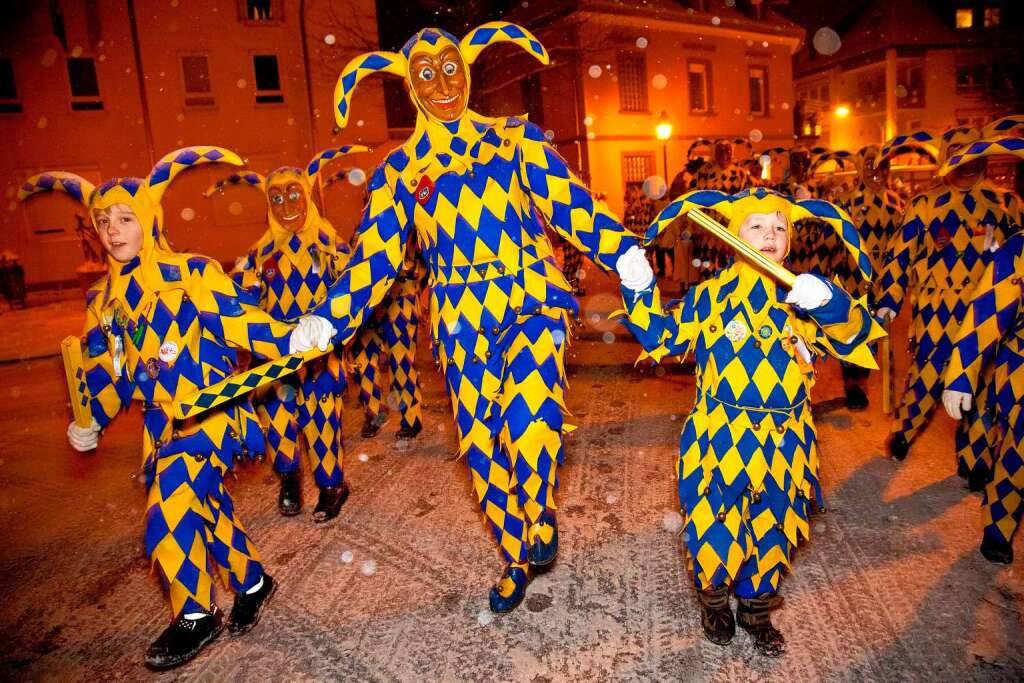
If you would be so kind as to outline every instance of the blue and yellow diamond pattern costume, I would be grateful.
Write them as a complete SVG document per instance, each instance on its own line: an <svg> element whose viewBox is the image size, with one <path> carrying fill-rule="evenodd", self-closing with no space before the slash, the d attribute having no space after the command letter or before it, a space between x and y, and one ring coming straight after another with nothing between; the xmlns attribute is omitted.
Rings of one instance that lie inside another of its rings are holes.
<svg viewBox="0 0 1024 683"><path fill-rule="evenodd" d="M257 299L263 309L279 320L295 320L326 299L328 288L338 276L350 255L347 244L339 238L330 222L321 216L313 200L313 193L321 170L331 160L369 150L359 144L322 150L303 168L284 166L273 171L265 178L254 172L236 173L208 190L206 196L229 185L244 184L263 190L267 200L268 229L253 246L232 272L233 279ZM283 379L262 393L256 406L266 433L275 471L283 476L299 470L299 434L304 437L309 462L316 485L321 489L340 486L344 480L341 426L343 394L346 384L339 354L333 352L320 359L306 364L296 375ZM285 193L294 186L305 199L305 221L294 228L281 224L271 207L272 194Z"/></svg>
<svg viewBox="0 0 1024 683"><path fill-rule="evenodd" d="M992 475L986 486L982 505L985 537L1000 544L1010 544L1024 513L1024 235L1018 233L997 251L974 290L964 321L957 335L950 362L944 376L946 389L977 394L982 387L983 372L991 365L994 369L991 403L997 431L993 452Z"/></svg>
<svg viewBox="0 0 1024 683"><path fill-rule="evenodd" d="M545 222L607 271L613 270L618 257L638 242L600 201L596 200L534 125L516 118L487 118L466 109L449 122L432 116L414 94L418 115L413 137L389 154L369 182L369 196L353 257L317 313L331 319L341 342L350 338L389 289L401 267L407 238L414 229L429 270L432 337L455 415L460 454L466 458L480 506L511 568L496 590L504 599L522 589L531 536L542 531L544 516L554 510L557 468L563 457L566 319L578 309L543 231ZM339 126L348 122L352 92L367 74L384 71L412 81L410 62L420 54L435 55L455 47L465 67L468 93L468 66L486 46L498 41L512 42L547 64L548 53L526 30L512 24L493 22L474 29L461 41L437 29L420 30L398 53L373 53L355 58L344 69L335 92Z"/></svg>
<svg viewBox="0 0 1024 683"><path fill-rule="evenodd" d="M712 190L732 194L748 188L751 184L749 173L740 165L732 161L733 147L735 142L744 142L724 138L713 141L713 158L700 167L695 175L692 188L698 190ZM705 279L728 264L732 253L722 243L702 230L691 227L693 261L700 261L700 278ZM728 148L728 163L722 163L722 148ZM700 141L691 144L691 151Z"/></svg>
<svg viewBox="0 0 1024 683"><path fill-rule="evenodd" d="M169 408L175 397L221 380L235 372L236 348L270 359L287 354L290 327L270 317L210 259L171 251L162 232L161 198L170 181L181 171L199 164L218 161L242 165L234 153L217 147L189 147L170 153L159 161L147 178L118 178L96 187L72 174L51 171L30 178L22 189L21 198L43 191L62 190L84 204L91 213L120 203L131 208L142 227L142 249L126 264L109 257L109 273L88 292L83 358L92 414L102 428L134 399L143 404L143 468L148 489L145 548L168 590L172 615L210 610L212 603L211 565L218 565L225 581L237 592L250 589L264 576L259 555L237 518L223 479L237 453L263 451L263 436L251 407L237 400L198 419L176 423Z"/></svg>
<svg viewBox="0 0 1024 683"><path fill-rule="evenodd" d="M945 181L912 199L905 212L901 228L891 241L885 263L877 283L877 306L899 312L907 296L912 302L911 336L913 351L902 398L896 410L892 427L894 437L909 445L930 419L942 390L942 373L952 351L953 339L966 314L972 291L991 259L992 252L986 245L987 226L991 226L991 236L1000 244L1004 244L1021 220L1019 199L981 179L969 189L959 189ZM980 399L957 433L956 444L961 472L968 473L991 462L991 428L984 400ZM969 128L955 128L942 135L940 157L945 162L959 150L978 140L979 132ZM883 151L883 155L901 146L891 141Z"/></svg>
<svg viewBox="0 0 1024 683"><path fill-rule="evenodd" d="M814 380L813 357L827 354L874 368L868 342L884 334L862 303L854 301L833 283L829 303L806 312L783 302L784 295L771 280L742 258L731 266L687 292L683 302L664 308L657 287L639 293L623 288L629 326L654 360L693 353L697 368L697 398L682 431L677 471L680 501L686 519L684 537L697 589L731 587L738 596L748 598L774 593L800 539L809 537L810 501L822 502L817 441L810 405L810 390ZM648 239L690 207L710 208L726 216L734 234L748 214L782 211L788 223L805 216L817 216L833 225L870 279L870 262L859 249L856 232L843 211L827 203L814 200L799 202L761 187L732 196L710 191L694 191L670 203L652 224Z"/></svg>

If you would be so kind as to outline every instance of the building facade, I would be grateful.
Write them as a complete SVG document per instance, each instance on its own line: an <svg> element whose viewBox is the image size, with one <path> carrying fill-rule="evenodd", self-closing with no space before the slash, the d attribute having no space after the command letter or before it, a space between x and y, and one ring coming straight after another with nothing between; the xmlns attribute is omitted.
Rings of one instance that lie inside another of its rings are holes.
<svg viewBox="0 0 1024 683"><path fill-rule="evenodd" d="M0 172L5 201L0 206L0 247L19 254L30 288L70 282L83 259L74 214L86 215L70 198L61 196L18 203L16 190L25 177L45 169L73 170L93 182L116 176L145 174L162 155L184 145L217 144L236 151L261 174L283 164L302 165L320 148L350 143L370 145L375 151L337 163L337 167L356 166L369 173L388 149L388 134L380 79L359 90L354 105L360 119L343 132L334 134L333 86L346 61L359 52L376 48L378 35L374 0L55 0L4 8L0 34L0 135L5 141ZM211 201L200 196L208 185L230 171L213 164L194 170L175 182L164 201L168 236L177 249L204 253L231 264L265 230L265 202L252 190L237 188ZM332 185L325 193L326 212L342 236L351 233L362 205L363 187L344 182Z"/></svg>
<svg viewBox="0 0 1024 683"><path fill-rule="evenodd" d="M896 134L923 128L937 133L957 125L981 125L1005 114L1019 112L1024 106L1024 38L1019 31L1024 14L1024 4L991 0L975 2L873 1L850 4L847 12L823 33L815 31L793 61L798 112L797 132L803 140L835 149L855 150L866 144L882 142Z"/></svg>
<svg viewBox="0 0 1024 683"><path fill-rule="evenodd" d="M654 176L669 181L685 166L688 147L698 138L739 137L750 141L754 151L793 143L792 56L801 45L805 31L758 2L670 1L559 0L516 7L507 18L533 30L552 56L552 66L545 67L505 46L483 57L482 84L476 95L478 109L486 114L527 115L546 130L556 147L621 216L627 187ZM655 130L659 122L672 124L669 139L659 141Z"/></svg>

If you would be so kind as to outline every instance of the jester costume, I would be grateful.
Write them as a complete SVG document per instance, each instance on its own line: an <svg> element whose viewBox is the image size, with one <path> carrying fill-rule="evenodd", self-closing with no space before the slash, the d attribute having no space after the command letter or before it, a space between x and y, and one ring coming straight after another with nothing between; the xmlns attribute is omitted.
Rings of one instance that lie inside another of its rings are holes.
<svg viewBox="0 0 1024 683"><path fill-rule="evenodd" d="M353 91L364 76L383 71L405 78L418 114L412 138L390 153L369 180L369 201L358 229L359 238L351 260L316 314L329 318L342 342L350 338L389 290L403 263L403 250L414 229L429 270L432 338L455 415L460 454L470 466L476 495L508 565L490 594L490 607L499 613L513 609L523 599L530 566L551 563L557 547L554 495L563 454L566 324L578 307L543 232L545 223L608 272L636 240L570 170L537 126L518 118L487 118L467 109L470 66L485 47L499 41L513 42L545 64L550 60L544 47L522 27L494 21L474 29L461 41L438 29L422 29L397 53L376 52L356 57L344 68L335 91L337 122L342 128L348 122Z"/></svg>
<svg viewBox="0 0 1024 683"><path fill-rule="evenodd" d="M701 603L705 633L717 644L729 643L735 628L728 595L730 590L739 598L738 622L754 635L759 650L766 654L779 654L782 638L768 620L768 612L776 606L775 593L801 538L808 538L811 500L822 503L816 433L811 413L810 390L814 382L813 358L825 354L869 366L874 364L867 342L884 334L863 305L824 278L816 277L832 293L826 304L807 311L786 303L776 283L743 259L688 292L680 305L663 308L657 287L638 292L622 288L629 326L653 360L693 353L697 368L697 399L683 426L676 469L689 563ZM868 278L872 277L870 262L860 249L856 231L844 211L822 200L797 201L761 187L731 196L712 191L695 191L673 201L660 213L647 234L650 240L673 219L694 207L714 209L729 220L728 228L736 235L748 214L782 212L789 227L798 218L817 217L834 226Z"/></svg>
<svg viewBox="0 0 1024 683"><path fill-rule="evenodd" d="M847 260L842 242L827 223L813 218L797 221L793 227L793 235L788 262L795 272L816 274L831 277L838 262ZM788 151L789 168L786 178L775 188L783 194L799 198L821 198L820 186L812 177L813 170L829 159L842 163L842 157L824 152L814 155L811 150L798 145Z"/></svg>
<svg viewBox="0 0 1024 683"><path fill-rule="evenodd" d="M267 198L268 229L233 270L232 279L259 301L260 307L279 320L295 320L324 300L329 286L334 282L349 257L348 245L338 238L331 223L321 216L312 198L321 170L329 161L350 154L368 151L366 147L353 145L321 151L303 169L287 166L274 170L266 178L255 172L238 173L218 182L205 193L207 197L231 185L247 185L262 190ZM345 378L341 368L340 352L333 352L261 392L257 408L273 459L273 468L280 478L279 509L287 517L301 512L301 491L299 434L303 435L314 481L321 494L312 517L318 524L336 517L349 492L344 478L341 421Z"/></svg>
<svg viewBox="0 0 1024 683"><path fill-rule="evenodd" d="M746 169L734 162L734 144L749 144L743 139L719 138L712 143L712 159L706 162L696 173L692 189L703 190L713 190L731 194L737 193L751 185L750 177ZM701 279L705 279L727 264L731 255L730 251L718 240L699 229L691 229L693 245L692 250L694 263L700 262L699 269ZM698 144L707 142L701 139L691 145L690 154Z"/></svg>
<svg viewBox="0 0 1024 683"><path fill-rule="evenodd" d="M83 355L86 390L96 430L104 429L133 399L143 404L142 470L148 490L145 549L168 591L173 622L147 653L147 665L162 668L185 662L223 629L223 617L213 602L211 566L216 563L224 580L237 594L229 628L237 633L254 625L259 609L273 590L273 580L265 573L258 553L238 519L223 479L238 454L258 454L264 447L262 431L250 404L234 402L197 420L173 421L169 405L178 395L215 382L235 372L236 348L271 359L288 353L290 327L269 316L210 259L172 251L163 237L161 199L170 181L183 170L207 162L243 163L233 152L215 147L189 147L170 153L159 161L147 178L117 178L97 187L72 173L48 172L30 178L21 190L22 198L47 190L62 190L84 204L96 223L96 214L118 204L129 207L142 227L142 245L139 254L124 264L108 256L109 273L88 291Z"/></svg>
<svg viewBox="0 0 1024 683"><path fill-rule="evenodd" d="M892 238L879 282L877 302L880 314L898 314L907 295L913 306L911 326L912 355L902 398L894 416L889 451L896 460L904 459L917 433L927 424L941 394L943 370L951 355L954 336L964 319L974 286L991 260L993 245L1005 243L1021 222L1019 199L983 180L984 166L978 172L979 159L950 168L946 162L961 148L978 140L980 133L974 129L961 127L943 133L939 157L944 165L940 172L944 181L912 199L904 215L900 231ZM992 425L982 390L978 401L956 433L958 472L967 479L972 489L981 489L990 476ZM888 143L882 154L883 160L914 142L902 136ZM917 132L918 144L926 143L925 134ZM966 182L957 179L970 172Z"/></svg>
<svg viewBox="0 0 1024 683"><path fill-rule="evenodd" d="M982 505L984 530L981 552L993 562L1012 562L1012 540L1021 520L1024 502L1024 235L1018 233L996 253L979 281L956 339L950 362L944 376L945 386L952 390L978 395L983 368L994 365L993 404L997 436L993 451L992 472L985 486Z"/></svg>

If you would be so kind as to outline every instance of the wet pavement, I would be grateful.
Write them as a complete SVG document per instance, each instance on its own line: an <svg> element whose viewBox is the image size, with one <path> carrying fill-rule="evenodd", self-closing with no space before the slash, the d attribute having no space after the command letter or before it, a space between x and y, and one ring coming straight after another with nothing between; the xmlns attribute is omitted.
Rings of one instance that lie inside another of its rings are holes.
<svg viewBox="0 0 1024 683"><path fill-rule="evenodd" d="M475 505L465 463L455 459L452 416L425 343L420 354L426 403L424 433L411 444L394 442L395 417L371 441L358 438L361 417L350 389L346 424L346 474L353 494L334 523L315 527L309 519L316 492L307 476L305 513L286 520L276 511L276 480L267 464L243 467L229 484L237 510L281 587L258 628L241 638L222 637L189 666L155 675L142 667L142 653L169 618L157 580L150 575L141 542L144 493L133 475L139 464L140 411L134 409L113 423L95 454L76 454L65 443L67 408L59 358L0 362L0 572L5 590L0 609L0 680L349 680L596 681L619 680L1024 680L1024 545L1018 533L1014 566L991 565L979 555L980 501L954 474L953 423L939 413L902 465L883 456L889 421L878 408L878 374L871 376L871 408L851 414L842 405L838 364L823 363L815 393L828 512L819 515L781 590L787 603L775 618L790 647L778 661L759 658L743 632L725 649L703 640L678 536L665 528L677 506L672 475L679 429L693 399L693 379L675 366L641 375L631 364L639 349L623 329L601 322L599 317L618 306L611 287L591 276L584 304L585 327L571 351L569 405L579 429L569 436L559 499L562 548L556 565L533 581L523 605L511 615L495 617L487 611L486 593L502 563ZM40 349L81 325L75 307L0 315L0 346L36 327L33 316L44 315L48 338L35 344ZM220 589L217 600L229 609L231 593Z"/></svg>

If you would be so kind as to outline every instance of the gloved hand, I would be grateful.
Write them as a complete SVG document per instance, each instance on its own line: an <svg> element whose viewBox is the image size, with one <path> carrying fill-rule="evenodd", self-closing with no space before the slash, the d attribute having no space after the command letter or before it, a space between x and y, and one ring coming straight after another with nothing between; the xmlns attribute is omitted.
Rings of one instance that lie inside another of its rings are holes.
<svg viewBox="0 0 1024 683"><path fill-rule="evenodd" d="M880 307L876 312L876 316L884 322L893 320L896 316L896 312L892 309L888 307Z"/></svg>
<svg viewBox="0 0 1024 683"><path fill-rule="evenodd" d="M985 230L985 237L983 247L984 250L994 252L999 249L1000 245L994 234L996 225L989 223L982 226Z"/></svg>
<svg viewBox="0 0 1024 683"><path fill-rule="evenodd" d="M77 452L85 452L96 449L98 442L98 437L101 427L93 417L90 427L80 427L73 421L68 425L67 434L69 443Z"/></svg>
<svg viewBox="0 0 1024 683"><path fill-rule="evenodd" d="M965 412L971 409L973 398L971 393L951 390L944 390L942 396L942 401L947 414L952 418L956 420L960 420Z"/></svg>
<svg viewBox="0 0 1024 683"><path fill-rule="evenodd" d="M785 298L785 302L807 311L816 309L828 303L832 297L832 291L828 284L818 277L807 273L797 276L791 290Z"/></svg>
<svg viewBox="0 0 1024 683"><path fill-rule="evenodd" d="M616 271L620 278L622 285L635 292L646 290L654 282L654 274L643 249L638 246L634 245L618 258L615 267Z"/></svg>
<svg viewBox="0 0 1024 683"><path fill-rule="evenodd" d="M331 347L333 338L338 332L327 319L313 315L308 315L299 320L289 339L289 353L303 352L315 347L325 352Z"/></svg>

